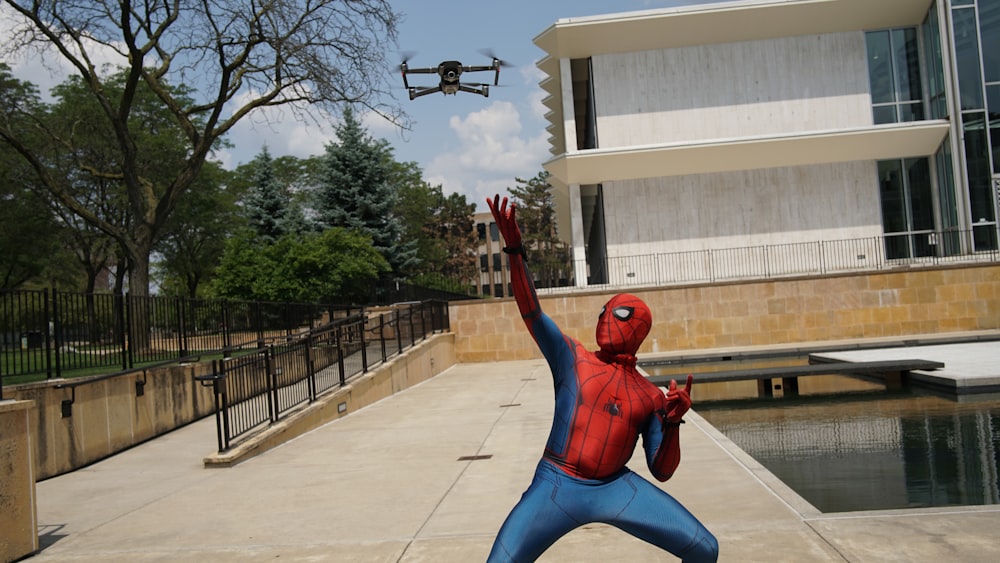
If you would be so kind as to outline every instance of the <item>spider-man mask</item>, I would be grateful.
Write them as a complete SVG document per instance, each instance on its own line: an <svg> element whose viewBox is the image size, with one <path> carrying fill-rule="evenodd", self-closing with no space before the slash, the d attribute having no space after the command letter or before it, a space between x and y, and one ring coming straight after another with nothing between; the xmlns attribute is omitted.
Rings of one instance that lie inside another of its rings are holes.
<svg viewBox="0 0 1000 563"><path fill-rule="evenodd" d="M634 356L651 328L652 318L649 308L641 299L629 294L620 294L613 297L602 309L598 320L596 332L596 338L599 348L606 353L614 355L624 354Z"/></svg>

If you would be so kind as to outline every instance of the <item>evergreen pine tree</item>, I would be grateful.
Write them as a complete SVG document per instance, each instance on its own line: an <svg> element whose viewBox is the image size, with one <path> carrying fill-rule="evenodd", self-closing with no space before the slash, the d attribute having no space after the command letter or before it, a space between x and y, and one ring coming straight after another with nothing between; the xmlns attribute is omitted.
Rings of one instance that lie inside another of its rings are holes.
<svg viewBox="0 0 1000 563"><path fill-rule="evenodd" d="M273 160L266 147L255 159L255 171L252 185L245 201L248 223L251 229L267 244L272 244L286 234L286 220L288 213L288 197L283 188L276 180L273 167Z"/></svg>
<svg viewBox="0 0 1000 563"><path fill-rule="evenodd" d="M397 196L397 188L391 181L392 152L386 141L372 139L357 120L349 107L345 112L343 122L336 128L337 142L327 145L319 172L316 206L317 220L323 228L342 227L359 232L371 238L374 246L388 261L396 278L406 278L418 261L416 254L416 240L403 240L403 226L394 212Z"/></svg>

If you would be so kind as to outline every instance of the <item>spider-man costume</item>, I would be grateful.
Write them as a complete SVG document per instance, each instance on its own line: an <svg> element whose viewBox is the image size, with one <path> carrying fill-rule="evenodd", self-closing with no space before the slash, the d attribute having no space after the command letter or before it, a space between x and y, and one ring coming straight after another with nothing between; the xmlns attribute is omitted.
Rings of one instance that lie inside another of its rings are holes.
<svg viewBox="0 0 1000 563"><path fill-rule="evenodd" d="M673 497L625 467L642 433L646 462L653 475L662 482L670 478L680 462L679 426L690 405L691 376L682 390L673 381L666 396L637 371L635 355L653 323L648 307L637 297L625 294L615 296L601 309L596 334L599 351L590 353L580 342L565 335L541 309L533 283L527 272L520 231L515 220L515 206L497 197L487 202L507 246L513 292L524 322L548 362L555 384L555 414L546 447L530 486L506 519L497 536L488 561L533 561L563 535L587 522L607 523L672 553L686 562L716 561L719 547L713 535Z"/></svg>

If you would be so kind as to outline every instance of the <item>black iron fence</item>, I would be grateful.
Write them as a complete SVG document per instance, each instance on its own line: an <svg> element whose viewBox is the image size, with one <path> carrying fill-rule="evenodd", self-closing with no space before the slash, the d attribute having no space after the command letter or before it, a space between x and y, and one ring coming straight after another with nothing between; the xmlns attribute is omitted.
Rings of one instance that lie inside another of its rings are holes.
<svg viewBox="0 0 1000 563"><path fill-rule="evenodd" d="M277 421L297 406L315 401L325 393L343 385L353 377L368 371L435 333L449 330L448 303L444 301L426 301L393 307L390 311L375 315L355 314L291 338L267 339L260 348L248 354L213 361L212 374L197 378L205 385L212 386L215 398L218 446L220 453L236 445L236 440Z"/></svg>
<svg viewBox="0 0 1000 563"><path fill-rule="evenodd" d="M45 289L0 291L0 377L42 374L47 378L59 378L69 373L128 370L143 365L204 354L258 347L266 339L294 335L360 311L360 307L308 304L186 299L168 297L73 293Z"/></svg>

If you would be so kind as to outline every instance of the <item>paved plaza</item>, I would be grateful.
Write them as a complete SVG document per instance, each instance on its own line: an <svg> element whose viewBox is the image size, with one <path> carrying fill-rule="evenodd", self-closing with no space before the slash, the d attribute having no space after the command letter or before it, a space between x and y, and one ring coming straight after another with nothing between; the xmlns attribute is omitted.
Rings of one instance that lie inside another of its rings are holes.
<svg viewBox="0 0 1000 563"><path fill-rule="evenodd" d="M551 380L544 360L526 361L456 365L436 377L228 469L205 469L202 459L215 450L215 422L212 416L91 466L37 484L37 501L42 550L28 561L205 561L484 562L503 519L528 485L548 432L553 402ZM747 562L904 561L908 562L1000 561L1000 506L918 509L824 515L816 511L697 415L697 385L694 390L695 406L682 430L683 462L674 478L661 486L688 507L719 539L722 561ZM559 540L540 560L549 562L676 561L673 557L606 525L588 525ZM1000 344L972 343L961 353L1000 368ZM650 479L639 449L629 467Z"/></svg>

